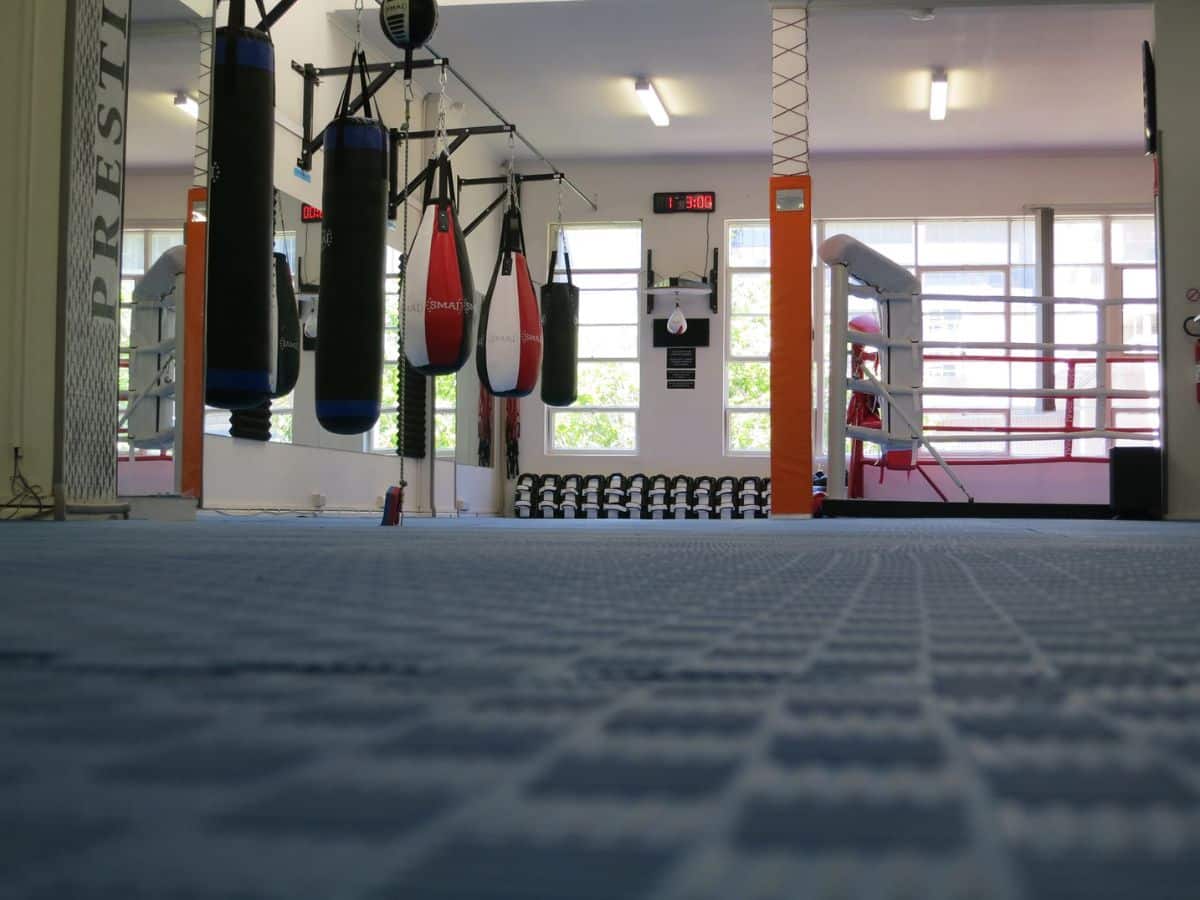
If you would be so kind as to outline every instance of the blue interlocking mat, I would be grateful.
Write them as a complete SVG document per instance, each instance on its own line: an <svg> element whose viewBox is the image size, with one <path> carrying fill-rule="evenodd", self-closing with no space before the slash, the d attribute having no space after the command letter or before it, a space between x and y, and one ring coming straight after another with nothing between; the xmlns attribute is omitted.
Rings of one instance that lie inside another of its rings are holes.
<svg viewBox="0 0 1200 900"><path fill-rule="evenodd" d="M1193 900L1200 895L1200 595L1193 570L1200 526L1141 523L984 522L414 522L389 530L367 521L255 519L168 525L133 523L0 526L0 898L141 900L455 898L785 900L870 898L992 900Z"/></svg>

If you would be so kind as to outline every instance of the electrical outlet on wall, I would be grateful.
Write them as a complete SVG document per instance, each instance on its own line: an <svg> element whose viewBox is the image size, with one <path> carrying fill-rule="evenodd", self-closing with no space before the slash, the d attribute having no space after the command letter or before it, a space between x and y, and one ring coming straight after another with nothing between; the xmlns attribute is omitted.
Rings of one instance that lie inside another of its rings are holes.
<svg viewBox="0 0 1200 900"><path fill-rule="evenodd" d="M462 512L468 511L470 509L469 505L466 501L461 498L457 498L455 502L455 507L457 511Z"/></svg>
<svg viewBox="0 0 1200 900"><path fill-rule="evenodd" d="M314 492L311 496L312 505L314 509L323 509L327 502L326 496L318 492Z"/></svg>

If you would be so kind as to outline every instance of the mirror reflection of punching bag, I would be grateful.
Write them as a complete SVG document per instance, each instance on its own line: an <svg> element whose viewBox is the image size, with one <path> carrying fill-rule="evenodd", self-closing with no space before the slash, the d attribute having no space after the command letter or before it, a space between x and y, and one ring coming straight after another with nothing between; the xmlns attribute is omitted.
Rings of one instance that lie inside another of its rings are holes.
<svg viewBox="0 0 1200 900"><path fill-rule="evenodd" d="M301 356L300 349L300 320L290 267L286 255L277 252L274 256L275 262L275 292L278 328L277 334L276 383L271 397L277 399L290 394L298 380Z"/></svg>
<svg viewBox="0 0 1200 900"><path fill-rule="evenodd" d="M208 209L205 403L230 410L257 406L270 397L274 388L273 362L277 337L272 319L273 243L274 107L274 50L268 34L244 26L242 3L233 3L229 25L217 30L214 43L211 106L211 184Z"/></svg>
<svg viewBox="0 0 1200 900"><path fill-rule="evenodd" d="M406 269L405 286L406 329L404 339L405 355L413 368L422 375L445 375L459 371L470 356L475 292L465 242L458 219L452 164L445 152L429 163L424 192L424 212Z"/></svg>
<svg viewBox="0 0 1200 900"><path fill-rule="evenodd" d="M322 426L332 433L348 435L364 433L374 426L380 414L383 359L384 286L386 261L386 224L388 193L388 133L376 117L365 118L346 115L354 72L353 66L339 113L325 131L324 150L323 226L316 362L316 414ZM356 60L365 75L366 57L360 52Z"/></svg>

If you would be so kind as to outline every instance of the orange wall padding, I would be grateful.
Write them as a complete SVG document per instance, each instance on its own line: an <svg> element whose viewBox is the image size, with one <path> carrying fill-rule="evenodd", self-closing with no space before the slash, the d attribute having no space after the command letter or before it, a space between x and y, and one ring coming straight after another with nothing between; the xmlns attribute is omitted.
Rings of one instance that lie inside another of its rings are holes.
<svg viewBox="0 0 1200 900"><path fill-rule="evenodd" d="M812 217L812 184L810 175L772 177L771 182L771 467L773 516L812 515L813 428ZM780 191L804 190L806 201L802 210L780 211L777 196Z"/></svg>
<svg viewBox="0 0 1200 900"><path fill-rule="evenodd" d="M185 316L182 324L177 324L177 331L184 343L184 390L177 413L177 464L180 468L180 492L182 496L200 499L202 494L204 416L204 381L207 209L207 188L195 187L188 191L188 212L185 224L186 267L185 274Z"/></svg>

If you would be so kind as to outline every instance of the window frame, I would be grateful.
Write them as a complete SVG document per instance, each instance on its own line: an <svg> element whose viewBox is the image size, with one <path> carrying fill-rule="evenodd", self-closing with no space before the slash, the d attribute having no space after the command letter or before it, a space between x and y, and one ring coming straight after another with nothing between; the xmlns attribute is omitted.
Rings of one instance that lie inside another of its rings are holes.
<svg viewBox="0 0 1200 900"><path fill-rule="evenodd" d="M761 318L762 314L749 314L735 313L733 307L733 284L736 275L766 275L769 289L771 278L771 267L769 259L766 266L748 266L734 265L730 249L733 230L740 227L766 226L769 235L770 219L732 219L725 221L724 239L725 272L724 283L725 308L724 325L725 334L723 353L723 426L722 447L724 456L738 458L769 458L771 454L770 441L765 449L738 450L731 446L733 416L765 414L770 424L771 408L768 401L768 406L730 406L730 379L733 365L741 363L766 364L769 378L771 373L771 352L770 341L765 355L735 355L732 346L734 321L736 317ZM770 328L771 315L769 306L765 317ZM768 241L768 258L770 245Z"/></svg>
<svg viewBox="0 0 1200 900"><path fill-rule="evenodd" d="M641 453L642 345L642 328L641 301L645 294L645 269L641 262L645 249L644 221L583 222L563 222L563 228L569 233L571 229L636 228L639 236L638 268L579 268L572 266L572 277L595 275L635 275L638 302L634 303L634 321L594 326L580 325L580 329L592 327L635 327L635 355L631 357L577 357L576 367L587 364L633 364L638 372L638 405L608 406L585 406L578 403L562 408L546 406L544 420L544 453L548 456L581 457L599 457L636 456ZM555 419L560 414L587 415L620 414L633 416L633 448L563 448L555 446ZM549 251L558 246L557 223L551 223L547 229L547 266L549 263ZM600 288L594 292L625 292L631 288ZM565 272L565 268L557 268L551 277Z"/></svg>

